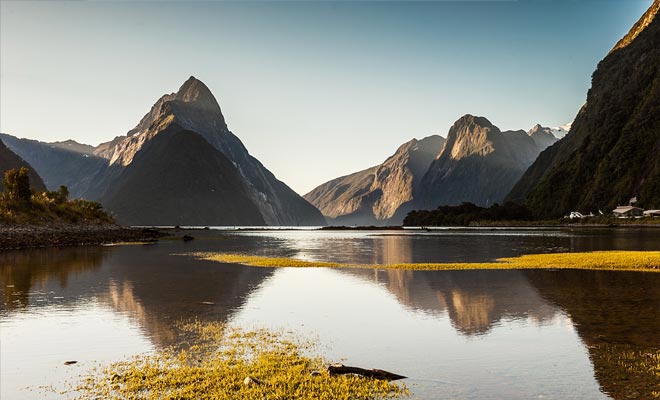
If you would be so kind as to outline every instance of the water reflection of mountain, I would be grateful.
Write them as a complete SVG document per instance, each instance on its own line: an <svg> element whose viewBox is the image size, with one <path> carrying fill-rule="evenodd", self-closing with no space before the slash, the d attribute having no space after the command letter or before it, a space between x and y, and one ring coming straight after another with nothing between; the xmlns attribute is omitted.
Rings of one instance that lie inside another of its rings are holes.
<svg viewBox="0 0 660 400"><path fill-rule="evenodd" d="M272 274L272 270L228 265L222 266L215 263L197 261L187 257L171 256L171 245L158 245L148 246L88 247L59 249L44 249L27 252L0 253L0 275L2 279L4 306L8 312L20 312L20 307L35 307L59 305L71 307L90 301L99 302L138 321L142 328L157 346L172 345L175 338L175 325L178 321L196 319L211 321L225 321L234 310L242 305L249 293L265 279Z"/></svg>
<svg viewBox="0 0 660 400"><path fill-rule="evenodd" d="M104 264L113 272L104 299L118 311L126 312L138 319L141 325L157 345L171 345L175 339L173 326L177 322L183 320L197 319L205 321L226 321L232 312L243 304L248 295L265 279L272 274L272 270L231 265L221 265L211 262L200 262L189 257L163 255L159 248L149 252L142 249L133 248L114 253Z"/></svg>
<svg viewBox="0 0 660 400"><path fill-rule="evenodd" d="M0 252L0 278L3 284L1 288L4 310L11 311L28 307L31 293L52 286L66 289L69 285L69 281L77 278L87 272L97 269L105 257L107 248L99 247L78 247L62 249L54 248L18 251Z"/></svg>
<svg viewBox="0 0 660 400"><path fill-rule="evenodd" d="M501 319L522 319L531 318L539 323L554 317L556 308L548 304L529 283L520 271L446 271L441 273L429 271L391 270L362 270L356 269L349 272L382 284L403 304L413 309L433 314L448 314L454 327L460 332L467 335L487 334ZM431 244L404 236L382 236L374 244L376 249L370 262L376 264L390 264L415 262L418 257L427 250L418 246L427 246Z"/></svg>
<svg viewBox="0 0 660 400"><path fill-rule="evenodd" d="M651 356L660 352L660 274L599 271L528 271L524 274L544 298L562 308L571 317L578 332L590 354L596 377L603 391L616 399L653 399L653 392L660 393L660 376L657 371L658 359Z"/></svg>
<svg viewBox="0 0 660 400"><path fill-rule="evenodd" d="M488 333L502 319L531 319L539 324L556 316L556 308L546 302L527 281L522 273L518 271L445 271L441 273L430 271L380 270L367 271L363 270L350 270L349 273L371 279L385 286L403 304L413 309L437 315L447 313L455 329L466 335L475 335Z"/></svg>

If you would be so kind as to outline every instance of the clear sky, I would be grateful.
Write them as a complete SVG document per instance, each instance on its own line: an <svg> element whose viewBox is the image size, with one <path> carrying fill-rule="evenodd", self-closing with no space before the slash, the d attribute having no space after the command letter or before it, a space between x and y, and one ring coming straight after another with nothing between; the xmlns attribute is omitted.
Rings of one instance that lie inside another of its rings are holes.
<svg viewBox="0 0 660 400"><path fill-rule="evenodd" d="M485 116L502 129L529 129L538 122L549 127L570 122L585 100L592 73L598 62L651 4L652 0L365 2L228 3L224 2L13 2L1 0L0 9L0 131L22 137L51 141L70 139L94 145L129 131L162 94L175 91L191 74L205 82L217 97L229 126L252 154L301 195L327 180L380 163L403 142L433 134L445 135L452 123L465 113Z"/></svg>

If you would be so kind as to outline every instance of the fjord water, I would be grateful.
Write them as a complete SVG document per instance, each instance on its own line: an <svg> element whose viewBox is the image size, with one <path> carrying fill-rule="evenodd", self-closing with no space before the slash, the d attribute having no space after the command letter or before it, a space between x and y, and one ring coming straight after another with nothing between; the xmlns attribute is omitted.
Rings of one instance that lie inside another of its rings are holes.
<svg viewBox="0 0 660 400"><path fill-rule="evenodd" d="M515 399L558 399L647 398L659 382L619 364L623 354L645 354L660 349L660 274L632 272L528 270L476 271L417 271L370 269L333 269L257 268L195 260L182 254L200 251L240 252L257 255L293 257L311 260L383 264L409 262L483 261L529 253L606 250L660 250L660 229L454 229L428 232L390 231L194 231L195 241L163 240L157 244L32 250L0 253L2 308L0 312L0 398L5 399L67 397L59 392L94 366L177 344L173 325L182 320L219 321L242 327L268 327L318 341L318 351L330 359L351 365L388 370L411 377L406 381L416 398ZM65 360L78 360L76 365L63 366Z"/></svg>

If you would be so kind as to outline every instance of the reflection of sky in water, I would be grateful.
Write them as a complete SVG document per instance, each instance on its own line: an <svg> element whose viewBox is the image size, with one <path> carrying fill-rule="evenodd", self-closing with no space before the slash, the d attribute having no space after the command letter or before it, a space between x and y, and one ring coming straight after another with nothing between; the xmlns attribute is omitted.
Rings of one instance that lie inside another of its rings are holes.
<svg viewBox="0 0 660 400"><path fill-rule="evenodd" d="M196 232L194 242L163 241L157 245L50 249L0 254L0 293L1 399L38 397L24 387L58 384L94 366L93 360L105 362L176 343L172 324L182 319L198 318L204 321L225 321L242 326L266 326L295 332L320 340L320 350L333 359L360 366L388 369L411 377L412 389L424 398L449 397L480 399L576 398L597 399L606 397L600 392L602 374L589 362L596 346L620 343L647 348L660 340L660 276L631 273L598 273L587 271L420 271L356 269L272 269L231 266L171 255L197 251L230 251L357 263L384 263L450 260L460 258L479 260L526 252L555 251L559 248L626 248L636 243L643 248L658 246L660 233L629 231L613 234L549 231L549 235L482 233L404 235L386 232ZM61 364L68 358L80 361L72 367Z"/></svg>
<svg viewBox="0 0 660 400"><path fill-rule="evenodd" d="M448 228L435 230L431 232L415 231L378 231L374 232L356 231L305 231L301 230L249 231L234 233L235 236L250 238L262 244L254 253L263 255L297 257L304 260L383 264L421 262L478 262L526 254L556 252L610 250L660 250L660 232L653 229L544 229L471 228L467 229Z"/></svg>

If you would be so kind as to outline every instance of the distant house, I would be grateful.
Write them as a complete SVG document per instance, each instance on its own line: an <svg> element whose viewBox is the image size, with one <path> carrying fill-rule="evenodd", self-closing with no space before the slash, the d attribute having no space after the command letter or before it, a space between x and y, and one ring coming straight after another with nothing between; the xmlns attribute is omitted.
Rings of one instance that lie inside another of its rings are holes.
<svg viewBox="0 0 660 400"><path fill-rule="evenodd" d="M660 210L647 210L643 212L643 216L648 217L660 217Z"/></svg>
<svg viewBox="0 0 660 400"><path fill-rule="evenodd" d="M633 217L642 216L644 210L640 208L632 206L618 206L613 212L614 216L618 218L629 218Z"/></svg>

